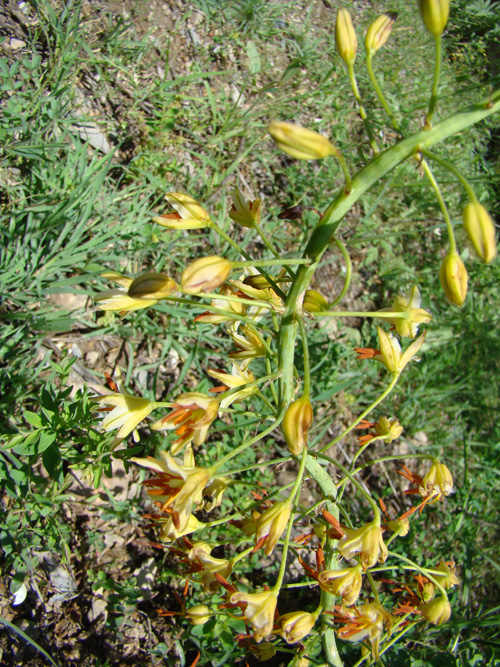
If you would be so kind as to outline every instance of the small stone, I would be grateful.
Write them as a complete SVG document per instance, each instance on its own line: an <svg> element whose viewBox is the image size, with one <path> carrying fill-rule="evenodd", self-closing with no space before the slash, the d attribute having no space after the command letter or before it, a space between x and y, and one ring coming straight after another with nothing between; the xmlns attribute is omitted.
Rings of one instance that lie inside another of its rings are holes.
<svg viewBox="0 0 500 667"><path fill-rule="evenodd" d="M10 48L13 50L18 50L25 47L27 43L23 41L15 38L11 38L9 42Z"/></svg>

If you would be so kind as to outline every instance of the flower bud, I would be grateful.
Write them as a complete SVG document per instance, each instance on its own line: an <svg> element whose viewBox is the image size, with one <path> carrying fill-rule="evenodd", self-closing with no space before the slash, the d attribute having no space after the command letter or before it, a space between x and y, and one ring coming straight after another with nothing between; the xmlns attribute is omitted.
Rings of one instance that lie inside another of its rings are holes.
<svg viewBox="0 0 500 667"><path fill-rule="evenodd" d="M264 545L264 552L266 556L270 555L286 527L290 518L292 506L288 500L281 502L276 502L259 516L256 526L256 542Z"/></svg>
<svg viewBox="0 0 500 667"><path fill-rule="evenodd" d="M137 299L161 299L170 295L173 290L177 287L176 283L170 278L164 274L151 272L140 275L132 282L128 289L128 296Z"/></svg>
<svg viewBox="0 0 500 667"><path fill-rule="evenodd" d="M270 642L263 642L256 645L251 645L250 649L257 659L262 662L269 660L274 657L276 653L276 649L274 645Z"/></svg>
<svg viewBox="0 0 500 667"><path fill-rule="evenodd" d="M495 235L495 227L492 219L487 210L477 200L466 205L463 212L463 217L464 229L476 252L483 262L490 263L496 257L497 249Z"/></svg>
<svg viewBox="0 0 500 667"><path fill-rule="evenodd" d="M420 10L424 24L427 29L432 35L437 36L442 34L446 26L449 13L449 0L419 0L419 4Z"/></svg>
<svg viewBox="0 0 500 667"><path fill-rule="evenodd" d="M357 46L357 40L350 15L347 9L342 8L338 10L337 15L335 29L335 38L338 53L348 66L352 66L355 62Z"/></svg>
<svg viewBox="0 0 500 667"><path fill-rule="evenodd" d="M295 456L299 456L307 445L307 440L308 432L313 420L313 413L311 404L308 398L302 397L289 405L284 415L282 429L290 452Z"/></svg>
<svg viewBox="0 0 500 667"><path fill-rule="evenodd" d="M316 615L306 612L298 611L296 612L291 612L280 616L277 623L279 628L279 633L288 644L292 644L298 642L310 633L317 619Z"/></svg>
<svg viewBox="0 0 500 667"><path fill-rule="evenodd" d="M451 606L447 597L440 596L416 608L421 612L421 613L424 618L432 624L436 625L440 625L448 621L451 615Z"/></svg>
<svg viewBox="0 0 500 667"><path fill-rule="evenodd" d="M242 226L250 228L258 226L260 223L261 207L261 200L257 199L253 201L246 201L237 187L235 187L232 193L233 206L229 212L229 216L233 221Z"/></svg>
<svg viewBox="0 0 500 667"><path fill-rule="evenodd" d="M365 45L367 52L371 55L377 52L387 42L398 14L391 12L381 14L369 27L365 37Z"/></svg>
<svg viewBox="0 0 500 667"><path fill-rule="evenodd" d="M332 143L325 137L316 132L292 123L286 122L271 122L268 127L268 131L275 142L277 147L292 157L297 159L312 160L324 158L334 153L335 149Z"/></svg>
<svg viewBox="0 0 500 667"><path fill-rule="evenodd" d="M209 214L198 202L188 195L181 193L172 192L165 195L165 198L176 212L159 216L153 218L153 221L165 227L173 229L195 229L207 227L211 221Z"/></svg>
<svg viewBox="0 0 500 667"><path fill-rule="evenodd" d="M303 309L307 312L313 313L328 310L329 305L325 297L315 290L308 289L305 293L303 303Z"/></svg>
<svg viewBox="0 0 500 667"><path fill-rule="evenodd" d="M190 294L196 294L210 292L224 283L228 277L232 269L231 262L222 257L216 256L208 256L196 260L189 265L184 271L181 278L181 285L184 292Z"/></svg>
<svg viewBox="0 0 500 667"><path fill-rule="evenodd" d="M193 606L186 610L186 616L192 625L196 626L200 625L204 625L210 618L211 614L210 609L205 605L197 605Z"/></svg>
<svg viewBox="0 0 500 667"><path fill-rule="evenodd" d="M468 276L466 268L458 253L452 251L446 255L441 265L440 272L440 279L444 292L451 303L460 307L464 304L467 292L467 288Z"/></svg>

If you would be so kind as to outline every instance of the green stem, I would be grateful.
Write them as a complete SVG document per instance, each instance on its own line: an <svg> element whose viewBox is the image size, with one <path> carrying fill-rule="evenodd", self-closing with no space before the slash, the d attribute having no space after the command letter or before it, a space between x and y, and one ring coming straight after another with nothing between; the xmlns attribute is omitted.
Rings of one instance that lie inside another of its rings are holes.
<svg viewBox="0 0 500 667"><path fill-rule="evenodd" d="M284 541L280 567L277 580L273 590L278 595L282 585L286 569L286 565L287 557L293 524L293 514L298 504L302 482L307 460L307 449L304 448L301 459L299 469L295 483L288 499L293 503L292 512L288 523Z"/></svg>
<svg viewBox="0 0 500 667"><path fill-rule="evenodd" d="M218 398L221 399L226 398L238 392L257 386L270 380L276 379L281 376L281 371L275 371L275 372L257 379L251 382L239 385L219 394Z"/></svg>
<svg viewBox="0 0 500 667"><path fill-rule="evenodd" d="M396 384L399 378L399 373L395 373L388 387L384 391L353 423L338 436L320 449L319 452L323 453L351 432L368 414L388 396Z"/></svg>
<svg viewBox="0 0 500 667"><path fill-rule="evenodd" d="M343 288L339 295L336 298L329 306L332 307L341 301L344 297L348 291L351 282L352 276L352 262L350 256L344 243L337 238L334 238L333 241L342 254L344 258L346 265L346 275Z"/></svg>
<svg viewBox="0 0 500 667"><path fill-rule="evenodd" d="M442 196L441 191L432 171L427 161L423 159L421 164L428 179L436 195L441 210L446 223L449 239L451 252L456 252L456 242L454 234L453 227L446 205Z"/></svg>
<svg viewBox="0 0 500 667"><path fill-rule="evenodd" d="M231 262L233 268L255 267L256 268L268 266L287 265L293 265L310 264L312 260L301 258L283 258L281 257L276 259L259 260L251 261L237 261Z"/></svg>
<svg viewBox="0 0 500 667"><path fill-rule="evenodd" d="M309 348L307 338L307 334L304 323L301 317L298 321L302 340L303 352L304 375L303 390L303 396L309 399L310 393L311 376L310 373L310 361Z"/></svg>
<svg viewBox="0 0 500 667"><path fill-rule="evenodd" d="M433 84L431 95L425 121L425 128L428 130L432 128L432 119L437 101L442 57L442 39L441 34L434 36L435 42L435 60Z"/></svg>
<svg viewBox="0 0 500 667"><path fill-rule="evenodd" d="M372 66L372 54L367 50L366 59L366 63L368 74L370 80L381 105L389 118L392 126L395 131L400 132L399 124L398 123L384 96L381 88L375 76Z"/></svg>
<svg viewBox="0 0 500 667"><path fill-rule="evenodd" d="M371 496L363 487L349 470L338 461L322 453L317 454L318 457L327 461L332 464L340 470L358 490L365 498L370 504L372 508L376 518L380 521L380 511L378 506L375 500Z"/></svg>
<svg viewBox="0 0 500 667"><path fill-rule="evenodd" d="M215 472L224 466L228 461L237 456L246 449L262 439L268 435L278 427L283 418L283 411L270 426L266 429L249 440L244 442L235 449L230 452L212 466L214 472Z"/></svg>
<svg viewBox="0 0 500 667"><path fill-rule="evenodd" d="M338 148L334 147L333 154L339 163L344 177L344 190L345 194L350 194L352 187L352 180L348 165L342 153Z"/></svg>
<svg viewBox="0 0 500 667"><path fill-rule="evenodd" d="M349 78L354 96L358 105L359 113L363 121L369 140L370 145L375 155L380 153L376 140L366 114L359 91L354 71L354 67L351 63L348 67Z"/></svg>
<svg viewBox="0 0 500 667"><path fill-rule="evenodd" d="M424 155L442 166L452 173L462 185L471 201L477 201L477 197L470 183L454 165L432 152L428 150L423 150L422 153Z"/></svg>
<svg viewBox="0 0 500 667"><path fill-rule="evenodd" d="M385 319L400 319L409 320L410 316L409 312L393 311L395 312L387 311L333 311L320 311L312 313L315 317L367 317Z"/></svg>
<svg viewBox="0 0 500 667"><path fill-rule="evenodd" d="M219 293L206 292L197 294L196 296L201 297L220 300L229 301L262 308L273 309L274 306L270 303L264 301L248 299ZM237 319L241 319L239 315Z"/></svg>
<svg viewBox="0 0 500 667"><path fill-rule="evenodd" d="M437 587L444 598L448 599L447 593L443 586L430 574L431 571L421 567L417 564L406 557L391 551L387 552L389 557L394 557L408 564L411 568L403 568L406 569L410 569L415 570L423 574Z"/></svg>

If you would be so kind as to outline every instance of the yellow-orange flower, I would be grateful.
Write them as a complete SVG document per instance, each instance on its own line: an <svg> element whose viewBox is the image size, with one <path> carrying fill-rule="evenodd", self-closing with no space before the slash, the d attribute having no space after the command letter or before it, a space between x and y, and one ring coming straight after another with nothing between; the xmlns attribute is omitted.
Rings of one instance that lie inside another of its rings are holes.
<svg viewBox="0 0 500 667"><path fill-rule="evenodd" d="M287 525L291 515L292 505L288 500L281 502L276 502L259 516L256 527L256 543L261 546L264 546L264 552L266 556L271 554Z"/></svg>
<svg viewBox="0 0 500 667"><path fill-rule="evenodd" d="M389 629L392 624L392 617L378 602L370 602L343 614L343 620L347 621L346 625L338 629L337 633L338 637L346 641L355 642L361 641L368 638L371 644L373 658L378 661L379 655L379 644L380 638L384 631L384 626Z"/></svg>
<svg viewBox="0 0 500 667"><path fill-rule="evenodd" d="M432 315L420 307L421 299L419 289L415 286L410 289L406 296L397 296L390 308L384 308L379 311L381 314L385 312L395 312L405 314L407 318L395 318L383 317L393 325L400 336L405 337L413 338L417 335L419 324L431 322Z"/></svg>
<svg viewBox="0 0 500 667"><path fill-rule="evenodd" d="M133 458L132 461L157 473L157 475L144 483L148 488L148 492L154 499L162 504L162 510L171 512L174 525L177 531L181 531L187 526L193 507L196 508L202 505L202 493L210 478L210 470L196 466L191 446L187 446L184 456L184 461L182 465L168 453L160 452L161 460L152 457L144 458Z"/></svg>
<svg viewBox="0 0 500 667"><path fill-rule="evenodd" d="M417 608L421 613L431 624L440 625L449 620L452 610L448 598L443 596L438 596L438 597L424 604L418 606Z"/></svg>
<svg viewBox="0 0 500 667"><path fill-rule="evenodd" d="M356 603L360 593L362 582L362 569L361 564L351 568L346 568L338 570L326 570L319 573L318 578L318 582L321 588L327 592L337 596L341 597L346 606L350 606Z"/></svg>
<svg viewBox="0 0 500 667"><path fill-rule="evenodd" d="M317 619L316 615L311 613L300 611L290 612L280 616L277 622L278 632L288 644L292 644L298 642L310 633Z"/></svg>
<svg viewBox="0 0 500 667"><path fill-rule="evenodd" d="M188 552L186 557L193 567L188 572L198 573L201 580L206 591L216 591L221 586L214 575L219 574L227 580L232 571L232 566L231 562L225 559L216 558L210 555L212 548L207 543L201 542L196 542Z"/></svg>
<svg viewBox="0 0 500 667"><path fill-rule="evenodd" d="M219 409L219 401L203 394L198 392L191 392L177 396L171 413L151 425L152 430L174 430L178 438L172 446L171 452L174 456L186 445L192 441L196 446L202 444L205 440L210 425L216 417Z"/></svg>
<svg viewBox="0 0 500 667"><path fill-rule="evenodd" d="M181 193L172 192L165 195L165 198L177 212L154 217L152 220L165 227L175 229L195 229L207 227L211 221L209 214L198 202L188 195Z"/></svg>
<svg viewBox="0 0 500 667"><path fill-rule="evenodd" d="M304 396L290 403L285 413L283 420L282 430L290 452L295 456L299 456L307 445L308 432L313 420L313 412L311 404L308 398Z"/></svg>
<svg viewBox="0 0 500 667"><path fill-rule="evenodd" d="M246 607L244 613L244 617L251 623L254 630L254 640L259 643L273 632L274 618L277 602L277 596L272 590L259 593L251 593L237 592L232 594L229 600L231 604L245 603Z"/></svg>
<svg viewBox="0 0 500 667"><path fill-rule="evenodd" d="M377 562L382 563L387 559L388 553L387 548L383 540L381 527L379 521L375 520L370 523L356 529L342 528L344 535L340 540L337 546L339 552L344 558L349 559L355 555L359 554L364 569L374 566Z"/></svg>

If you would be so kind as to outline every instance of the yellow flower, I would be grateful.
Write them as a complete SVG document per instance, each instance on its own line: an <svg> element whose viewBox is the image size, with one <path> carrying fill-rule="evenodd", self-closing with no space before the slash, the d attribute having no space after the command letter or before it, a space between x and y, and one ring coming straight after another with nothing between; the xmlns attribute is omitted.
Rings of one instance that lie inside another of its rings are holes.
<svg viewBox="0 0 500 667"><path fill-rule="evenodd" d="M495 236L495 227L492 219L485 207L476 200L467 204L463 212L463 222L465 231L475 250L478 255L484 262L489 263L496 257L497 251Z"/></svg>
<svg viewBox="0 0 500 667"><path fill-rule="evenodd" d="M277 595L269 590L261 593L251 593L237 592L232 594L229 600L231 604L245 603L246 607L244 613L244 617L251 623L254 630L254 640L259 643L273 632L274 618L277 602Z"/></svg>
<svg viewBox="0 0 500 667"><path fill-rule="evenodd" d="M451 303L460 307L464 304L466 298L467 292L468 274L464 263L457 252L450 252L444 257L440 270L440 279L444 292Z"/></svg>
<svg viewBox="0 0 500 667"><path fill-rule="evenodd" d="M372 602L353 609L343 615L348 624L337 630L338 637L346 641L355 642L362 641L368 637L371 643L372 655L375 661L379 659L379 644L380 638L384 631L384 626L390 628L392 624L392 617L378 602Z"/></svg>
<svg viewBox="0 0 500 667"><path fill-rule="evenodd" d="M451 615L452 610L448 598L442 595L426 603L418 606L417 608L421 613L424 618L432 624L436 625L440 625L448 621Z"/></svg>
<svg viewBox="0 0 500 667"><path fill-rule="evenodd" d="M144 483L148 488L148 493L162 504L162 510L171 512L174 525L177 531L181 531L187 526L192 509L202 505L202 493L210 478L210 470L196 466L191 446L187 446L184 456L184 461L182 465L169 454L165 452L160 452L161 460L152 457L144 458L131 458L132 461L157 473L157 475Z"/></svg>
<svg viewBox="0 0 500 667"><path fill-rule="evenodd" d="M254 377L250 370L242 368L234 362L232 364L232 373L230 374L224 371L206 370L209 375L223 383L222 387L215 388L218 392L222 389L234 389L242 386L240 390L233 393L220 401L220 407L225 408L236 402L240 402L257 391L257 386L246 388L245 385L254 381Z"/></svg>
<svg viewBox="0 0 500 667"><path fill-rule="evenodd" d="M210 501L205 500L204 507L204 511L209 512L221 505L223 493L227 489L231 482L230 482L229 478L223 477L218 477L211 481L209 485L205 487L203 495L210 498Z"/></svg>
<svg viewBox="0 0 500 667"><path fill-rule="evenodd" d="M170 515L166 521L162 515L153 515L150 517L161 523L160 534L160 540L167 542L175 541L181 537L192 533L204 527L205 524L201 523L192 513L188 518L186 525L181 529L176 527L172 515Z"/></svg>
<svg viewBox="0 0 500 667"><path fill-rule="evenodd" d="M196 446L202 444L205 440L210 425L216 417L219 409L219 401L198 392L191 392L177 396L171 413L151 425L152 430L174 430L178 438L172 446L171 452L174 456L186 445L192 441Z"/></svg>
<svg viewBox="0 0 500 667"><path fill-rule="evenodd" d="M261 200L257 199L253 201L246 201L237 187L235 187L232 193L233 204L228 216L235 222L244 227L252 228L258 226L260 223Z"/></svg>
<svg viewBox="0 0 500 667"><path fill-rule="evenodd" d="M375 432L378 437L383 437L386 442L390 444L400 436L404 429L400 424L396 418L387 419L387 417L381 417L375 426Z"/></svg>
<svg viewBox="0 0 500 667"><path fill-rule="evenodd" d="M425 339L425 333L411 343L407 349L402 353L400 345L396 337L391 334L387 334L382 328L377 327L380 349L380 355L376 355L374 358L381 361L391 373L401 373L404 368L409 362L419 351Z"/></svg>
<svg viewBox="0 0 500 667"><path fill-rule="evenodd" d="M228 333L239 349L237 352L233 352L228 355L233 359L245 360L243 366L247 365L253 359L260 357L266 356L267 350L260 338L250 327L237 321L233 321L227 328Z"/></svg>
<svg viewBox="0 0 500 667"><path fill-rule="evenodd" d="M419 324L431 322L432 317L429 313L420 307L421 299L419 289L415 285L408 293L406 297L402 296L397 296L390 308L381 309L379 313L392 312L405 313L406 318L390 318L382 316L386 319L395 327L398 334L403 337L413 338L417 335Z"/></svg>
<svg viewBox="0 0 500 667"><path fill-rule="evenodd" d="M256 544L260 546L264 546L264 552L266 556L270 555L273 551L279 539L287 526L291 514L292 506L289 501L284 501L280 502L276 502L259 516L256 527Z"/></svg>
<svg viewBox="0 0 500 667"><path fill-rule="evenodd" d="M345 559L349 559L359 553L362 565L364 569L374 566L377 562L382 563L387 559L388 553L387 548L383 540L381 527L379 521L375 520L357 529L342 528L345 534L338 543L337 547L339 552Z"/></svg>
<svg viewBox="0 0 500 667"><path fill-rule="evenodd" d="M453 492L453 478L448 467L437 460L435 460L427 473L424 477L422 483L419 487L419 492L422 497L428 498L430 502L434 502L442 500Z"/></svg>
<svg viewBox="0 0 500 667"><path fill-rule="evenodd" d="M187 554L188 561L192 564L192 568L187 572L199 574L201 580L203 584L205 591L217 591L220 585L215 576L217 573L221 575L227 580L232 571L232 565L230 561L213 557L210 554L212 548L206 543L200 542L194 544Z"/></svg>
<svg viewBox="0 0 500 667"><path fill-rule="evenodd" d="M433 35L438 36L442 34L446 26L449 13L449 0L419 0L420 10L424 24L428 31Z"/></svg>
<svg viewBox="0 0 500 667"><path fill-rule="evenodd" d="M347 606L354 605L359 596L362 583L362 569L361 564L351 568L346 568L338 570L326 570L319 573L318 578L318 582L321 588L327 592L337 596L342 597L343 603Z"/></svg>
<svg viewBox="0 0 500 667"><path fill-rule="evenodd" d="M365 38L365 49L372 55L382 48L389 38L395 21L398 15L392 12L387 12L378 17L368 28Z"/></svg>
<svg viewBox="0 0 500 667"><path fill-rule="evenodd" d="M181 277L181 286L183 291L188 294L197 294L211 292L225 282L232 270L232 265L230 261L218 256L207 256L196 260L186 267Z"/></svg>
<svg viewBox="0 0 500 667"><path fill-rule="evenodd" d="M299 456L304 448L307 447L307 442L308 432L313 420L313 413L311 403L307 397L301 397L290 404L286 411L283 419L282 430L290 452L295 456Z"/></svg>
<svg viewBox="0 0 500 667"><path fill-rule="evenodd" d="M306 612L298 611L296 612L291 612L280 616L277 623L279 629L278 632L288 644L292 644L298 642L310 633L317 619L317 615Z"/></svg>
<svg viewBox="0 0 500 667"><path fill-rule="evenodd" d="M324 158L335 153L335 148L327 138L316 132L295 124L287 122L278 122L276 121L269 124L268 131L279 149L296 159L313 160Z"/></svg>
<svg viewBox="0 0 500 667"><path fill-rule="evenodd" d="M439 574L434 573L433 576L438 582L441 586L447 590L454 587L456 585L460 585L460 581L456 574L456 567L454 561L446 562L442 559L437 569L443 574Z"/></svg>
<svg viewBox="0 0 500 667"><path fill-rule="evenodd" d="M159 300L170 295L172 291L178 287L174 280L163 274L157 273L146 273L135 278L128 288L128 295L134 299L144 300Z"/></svg>
<svg viewBox="0 0 500 667"><path fill-rule="evenodd" d="M97 403L105 408L113 408L103 419L101 426L104 431L118 430L117 436L113 442L113 446L119 443L135 430L139 423L145 419L156 407L157 403L144 398L135 396L127 392L121 378L121 374L117 371L118 376L117 380L119 392L115 392L107 395L92 397L91 401Z"/></svg>
<svg viewBox="0 0 500 667"><path fill-rule="evenodd" d="M140 299L134 298L128 294L128 289L133 282L133 279L126 277L121 274L114 272L104 272L101 276L118 284L121 288L108 289L94 296L94 300L98 308L104 311L128 312L149 307L157 303L158 299Z"/></svg>
<svg viewBox="0 0 500 667"><path fill-rule="evenodd" d="M209 214L198 202L188 195L181 193L169 193L164 197L177 212L155 217L152 220L165 227L175 229L194 229L208 227L211 221Z"/></svg>
<svg viewBox="0 0 500 667"><path fill-rule="evenodd" d="M348 66L352 66L355 62L357 46L357 40L349 10L342 8L340 8L337 13L335 29L335 36L337 51L341 57Z"/></svg>

